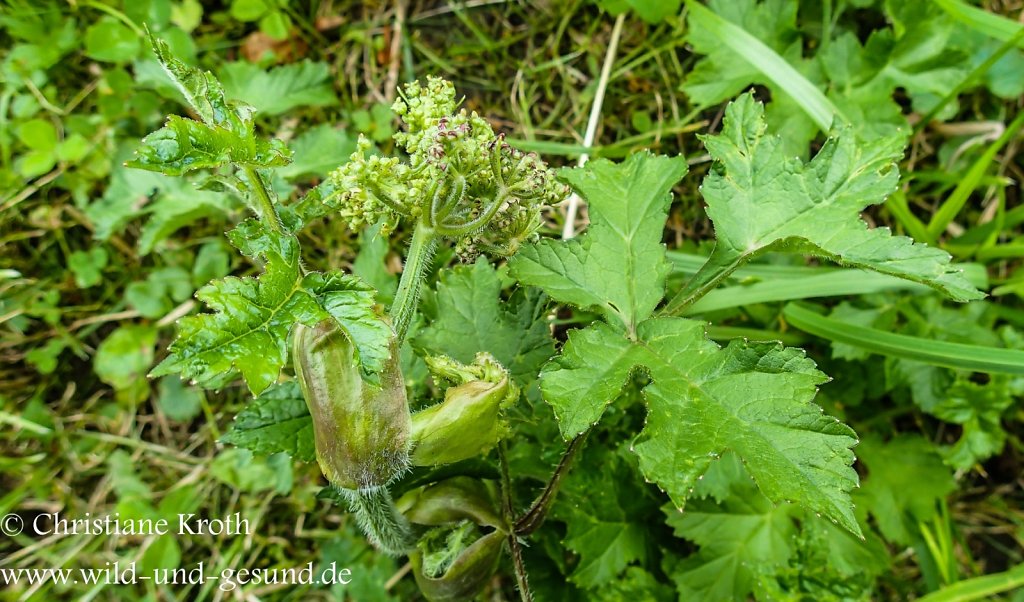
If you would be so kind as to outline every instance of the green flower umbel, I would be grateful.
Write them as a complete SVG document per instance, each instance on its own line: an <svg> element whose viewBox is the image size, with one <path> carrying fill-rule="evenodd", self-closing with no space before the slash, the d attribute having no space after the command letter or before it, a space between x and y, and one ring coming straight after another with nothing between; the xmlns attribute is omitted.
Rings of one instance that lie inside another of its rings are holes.
<svg viewBox="0 0 1024 602"><path fill-rule="evenodd" d="M403 217L415 220L439 237L454 240L460 253L470 256L483 251L501 255L513 254L540 226L540 208L558 202L568 194L568 188L556 180L553 172L534 153L523 153L505 143L502 135L496 135L488 122L475 113L456 109L455 90L451 83L439 78L429 77L425 85L410 82L392 108L404 121L407 130L394 135L395 142L408 153L408 163L392 157L367 156L371 144L361 136L358 149L349 161L330 176L335 193L325 199L353 229L380 221L392 223Z"/></svg>

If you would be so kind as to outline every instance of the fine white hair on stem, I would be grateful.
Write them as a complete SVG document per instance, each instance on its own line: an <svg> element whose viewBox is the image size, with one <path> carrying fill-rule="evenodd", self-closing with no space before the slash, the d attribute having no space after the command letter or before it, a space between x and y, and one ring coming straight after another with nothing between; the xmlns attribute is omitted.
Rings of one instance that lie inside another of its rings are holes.
<svg viewBox="0 0 1024 602"><path fill-rule="evenodd" d="M625 18L625 11L616 18L600 74L597 88L588 121L583 143L583 147L589 147L593 145L604 99ZM565 219L562 235L564 239L572 238L575 234L575 221L579 206L582 200L574 190L567 201ZM582 167L587 162L590 156L584 152L578 159L578 166Z"/></svg>

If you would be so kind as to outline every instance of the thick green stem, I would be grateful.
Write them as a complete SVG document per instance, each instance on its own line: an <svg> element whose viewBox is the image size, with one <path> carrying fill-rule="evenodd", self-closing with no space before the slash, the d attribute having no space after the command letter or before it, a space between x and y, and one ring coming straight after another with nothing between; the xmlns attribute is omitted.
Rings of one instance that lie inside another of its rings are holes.
<svg viewBox="0 0 1024 602"><path fill-rule="evenodd" d="M267 225L275 232L279 233L283 231L274 203L262 179L255 168L247 166L242 168L248 180L258 205L261 217Z"/></svg>
<svg viewBox="0 0 1024 602"><path fill-rule="evenodd" d="M345 498L361 529L373 545L385 553L395 556L406 554L412 549L414 542L410 525L395 506L387 487L377 487L372 489L353 490L337 488Z"/></svg>
<svg viewBox="0 0 1024 602"><path fill-rule="evenodd" d="M390 315L396 336L397 347L401 346L416 311L426 269L437 243L435 231L423 222L416 222L408 254Z"/></svg>

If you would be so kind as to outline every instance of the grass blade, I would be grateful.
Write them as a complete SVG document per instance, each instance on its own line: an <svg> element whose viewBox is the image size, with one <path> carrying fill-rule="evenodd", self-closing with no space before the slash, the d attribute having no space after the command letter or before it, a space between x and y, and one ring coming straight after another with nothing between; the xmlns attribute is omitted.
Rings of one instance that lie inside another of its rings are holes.
<svg viewBox="0 0 1024 602"><path fill-rule="evenodd" d="M983 34L1005 42L1013 39L1024 27L1020 24L1000 15L969 5L961 0L933 0L939 6L955 19ZM1016 45L1024 50L1024 40L1017 39Z"/></svg>
<svg viewBox="0 0 1024 602"><path fill-rule="evenodd" d="M954 369L997 373L1024 374L1024 351L948 342L905 335L850 324L824 316L797 304L789 303L782 314L790 324L813 335L854 346L881 355L901 358Z"/></svg>
<svg viewBox="0 0 1024 602"><path fill-rule="evenodd" d="M989 146L970 168L967 173L928 223L927 230L932 240L938 237L958 214L970 196L978 186L986 171L998 152L1013 138L1024 123L1024 112L1020 112L1014 119L999 138Z"/></svg>
<svg viewBox="0 0 1024 602"><path fill-rule="evenodd" d="M863 270L844 268L759 264L745 264L732 275L736 280L755 279L753 283L730 286L714 290L688 308L685 315L693 315L728 308L759 303L796 300L811 298L867 294L890 291L928 292L933 289L927 286L880 273ZM677 272L685 274L695 274L706 261L703 255L669 251L667 255ZM984 266L980 264L966 263L961 265L968 280L979 289L988 289L988 277Z"/></svg>
<svg viewBox="0 0 1024 602"><path fill-rule="evenodd" d="M983 599L1024 586L1024 565L1019 565L1004 572L982 576L961 581L950 585L919 599L919 602L966 602Z"/></svg>
<svg viewBox="0 0 1024 602"><path fill-rule="evenodd" d="M931 288L925 285L869 271L850 269L827 270L821 268L820 273L794 278L764 280L748 285L731 286L714 290L687 308L685 315L699 314L726 308L737 307L761 303L825 297L869 294L890 291L931 292ZM977 281L978 269L971 269L971 274ZM981 279L985 280L982 269Z"/></svg>
<svg viewBox="0 0 1024 602"><path fill-rule="evenodd" d="M897 190L888 199L885 206L906 230L909 235L915 239L920 241L929 242L932 238L928 233L926 226L913 214L908 205L905 192L902 190Z"/></svg>
<svg viewBox="0 0 1024 602"><path fill-rule="evenodd" d="M696 24L713 34L725 45L764 74L780 91L790 95L823 132L829 132L835 116L844 122L849 121L829 99L815 86L772 49L742 28L724 19L697 1L687 0L687 6Z"/></svg>

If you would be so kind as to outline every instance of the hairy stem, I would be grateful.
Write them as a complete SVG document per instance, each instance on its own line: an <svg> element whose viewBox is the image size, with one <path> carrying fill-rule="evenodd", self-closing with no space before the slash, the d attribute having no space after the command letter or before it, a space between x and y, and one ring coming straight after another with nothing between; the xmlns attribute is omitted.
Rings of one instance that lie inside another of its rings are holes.
<svg viewBox="0 0 1024 602"><path fill-rule="evenodd" d="M268 227L273 231L279 233L283 231L275 205L262 179L255 168L246 166L243 170L255 195L254 195L259 208L260 216Z"/></svg>
<svg viewBox="0 0 1024 602"><path fill-rule="evenodd" d="M521 536L528 536L540 527L552 505L560 487L572 464L578 452L582 447L589 432L589 429L574 438L569 444L553 474L540 495L527 512L515 522L514 534Z"/></svg>
<svg viewBox="0 0 1024 602"><path fill-rule="evenodd" d="M414 540L409 523L396 508L387 487L377 487L372 489L354 490L338 488L339 492L343 495L356 518L357 524L366 535L371 544L380 550L390 555L397 556L407 553L413 548Z"/></svg>
<svg viewBox="0 0 1024 602"><path fill-rule="evenodd" d="M437 242L435 231L423 222L417 222L413 232L413 236L390 315L396 335L397 348L402 344L417 308L420 292L426 269Z"/></svg>
<svg viewBox="0 0 1024 602"><path fill-rule="evenodd" d="M521 545L515 530L512 524L514 519L511 482L505 441L500 441L498 451L501 468L502 484L502 504L503 516L508 529L508 541L513 561L515 575L522 602L532 602L533 598L529 587L526 569L523 561Z"/></svg>

